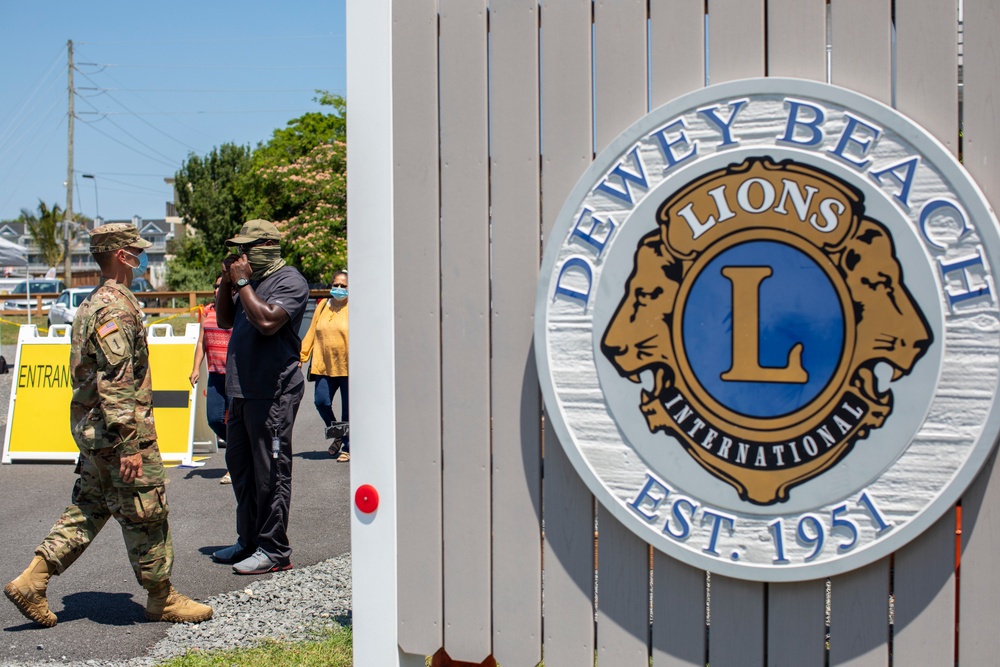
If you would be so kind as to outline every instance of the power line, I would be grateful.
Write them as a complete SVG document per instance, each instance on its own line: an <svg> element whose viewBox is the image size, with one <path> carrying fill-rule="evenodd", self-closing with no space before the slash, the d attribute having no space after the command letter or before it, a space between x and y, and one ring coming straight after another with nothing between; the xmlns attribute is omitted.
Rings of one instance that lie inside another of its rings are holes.
<svg viewBox="0 0 1000 667"><path fill-rule="evenodd" d="M40 90L42 85L46 79L50 80L45 90L46 94L59 79L59 77L52 77L53 72L55 71L56 65L60 62L65 51L65 46L59 52L53 60L50 66L44 75L39 78L21 107L11 118L6 128L0 134L0 147L4 142L20 121L21 116L32 102Z"/></svg>
<svg viewBox="0 0 1000 667"><path fill-rule="evenodd" d="M0 204L0 208L6 208L15 195L20 193L21 186L31 169L57 134L57 132L50 132L47 139L40 150L34 151L34 157L29 165L27 169L21 170L21 177L13 187L10 196ZM62 128L62 122L60 121L58 129Z"/></svg>
<svg viewBox="0 0 1000 667"><path fill-rule="evenodd" d="M81 65L98 66L112 68L145 69L199 69L206 70L210 69L237 70L247 69L252 70L341 70L346 69L346 65L290 65L286 66L278 65L207 65L203 64L191 65L176 64L170 65L143 65L119 64L109 63L105 64L91 63L80 63Z"/></svg>
<svg viewBox="0 0 1000 667"><path fill-rule="evenodd" d="M194 146L174 137L141 117L122 102L112 95L108 94L108 97L124 109L129 113L148 126L165 137L173 141L190 150L197 150ZM81 73L82 76L93 83L89 76Z"/></svg>
<svg viewBox="0 0 1000 667"><path fill-rule="evenodd" d="M32 148L32 143L49 120L53 111L60 105L60 100L54 100L48 109L42 114L36 115L33 120L33 124L29 129L32 133L23 143L20 152L10 161L10 168L3 178L5 183L9 176L10 172L17 168L20 160L28 150ZM46 148L56 134L53 130L46 142ZM36 152L31 164L32 167L38 159L40 153ZM57 129L61 129L64 116L62 116L57 123Z"/></svg>
<svg viewBox="0 0 1000 667"><path fill-rule="evenodd" d="M225 114L230 115L249 114L272 113L306 113L317 110L303 109L287 109L253 110L243 109L239 110L197 111L146 112L133 113L125 112L106 112L102 111L80 112L81 114L106 116L123 115L160 115L164 116L187 115L210 115Z"/></svg>
<svg viewBox="0 0 1000 667"><path fill-rule="evenodd" d="M119 176L163 178L163 173L147 173L125 172L110 172L78 169L77 172L92 174L103 177L106 176Z"/></svg>
<svg viewBox="0 0 1000 667"><path fill-rule="evenodd" d="M231 89L213 88L169 89L147 88L101 88L77 87L78 90L98 91L102 93L112 91L116 92L120 91L133 92L191 93L304 93L315 93L317 89Z"/></svg>
<svg viewBox="0 0 1000 667"><path fill-rule="evenodd" d="M170 119L177 125L189 131L191 131L207 139L213 138L202 131L190 125L181 122L174 118ZM108 72L106 76L120 86L125 87L124 84ZM141 101L158 110L159 109L137 94L132 93Z"/></svg>
<svg viewBox="0 0 1000 667"><path fill-rule="evenodd" d="M83 121L85 123L94 130L130 150L150 160L172 168L177 167L176 163L170 162L166 162L145 153L109 134L101 129L93 122Z"/></svg>
<svg viewBox="0 0 1000 667"><path fill-rule="evenodd" d="M150 193L159 195L163 195L166 189L166 185L163 190L156 190L139 186L135 186L131 184L112 179L102 178L101 189L104 191L132 193ZM131 189L126 190L122 189L108 188L104 186L104 182L111 182L126 186Z"/></svg>
<svg viewBox="0 0 1000 667"><path fill-rule="evenodd" d="M174 158L164 154L136 137L126 130L113 120L108 119L108 123L116 127L123 133L138 143L156 154L172 163ZM81 120L97 130L95 123L105 119L108 114L105 112L96 111L98 112L81 112L77 116L84 114L99 113L102 117L89 122L81 118ZM97 109L93 104L84 98L83 101L93 108ZM142 153L133 147L128 146L133 150L147 157L152 157ZM105 133L103 133L110 138L112 137ZM120 141L119 144L126 145Z"/></svg>
<svg viewBox="0 0 1000 667"><path fill-rule="evenodd" d="M78 42L77 45L86 44L150 44L165 43L169 44L188 43L225 43L236 42L243 43L265 41L299 40L314 39L326 39L332 37L346 37L346 33L320 33L322 34L304 35L299 36L293 35L283 35L245 36L226 38L219 37L205 38L173 38L161 40L107 40Z"/></svg>

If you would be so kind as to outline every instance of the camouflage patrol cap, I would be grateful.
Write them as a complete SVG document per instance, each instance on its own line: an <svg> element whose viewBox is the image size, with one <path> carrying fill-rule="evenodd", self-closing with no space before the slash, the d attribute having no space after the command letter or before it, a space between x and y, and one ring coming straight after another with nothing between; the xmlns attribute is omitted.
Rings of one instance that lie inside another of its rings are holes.
<svg viewBox="0 0 1000 667"><path fill-rule="evenodd" d="M233 246L246 244L261 240L281 240L281 233L273 223L265 220L255 219L245 223L238 234L224 243L228 246Z"/></svg>
<svg viewBox="0 0 1000 667"><path fill-rule="evenodd" d="M141 238L136 227L127 223L110 223L94 228L90 233L90 251L95 254L129 247L146 248L153 246L151 242Z"/></svg>

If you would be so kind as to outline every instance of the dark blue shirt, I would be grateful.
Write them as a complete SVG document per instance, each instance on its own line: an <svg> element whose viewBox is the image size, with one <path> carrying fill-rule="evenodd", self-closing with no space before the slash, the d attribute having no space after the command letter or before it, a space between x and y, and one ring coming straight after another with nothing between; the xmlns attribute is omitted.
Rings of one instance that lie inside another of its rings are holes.
<svg viewBox="0 0 1000 667"><path fill-rule="evenodd" d="M275 398L302 384L303 378L299 366L301 340L298 333L309 297L309 289L306 280L298 270L289 266L285 266L261 281L251 281L250 285L261 299L270 305L277 305L287 312L290 319L274 334L267 336L258 331L248 319L237 292L235 317L229 344L226 368L226 391L228 396L247 399L270 399Z"/></svg>

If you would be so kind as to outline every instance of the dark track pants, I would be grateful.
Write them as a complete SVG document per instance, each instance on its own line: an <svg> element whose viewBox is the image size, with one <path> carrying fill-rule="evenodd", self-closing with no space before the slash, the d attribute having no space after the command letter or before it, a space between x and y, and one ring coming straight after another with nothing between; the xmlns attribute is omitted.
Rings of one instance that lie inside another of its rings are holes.
<svg viewBox="0 0 1000 667"><path fill-rule="evenodd" d="M304 392L304 384L277 399L247 399L231 397L228 417L225 460L233 482L232 487L237 500L236 521L237 534L245 546L261 548L273 561L287 563L291 553L287 532L291 493L292 445L291 441L293 424ZM272 459L272 440L275 430L280 441L279 458Z"/></svg>

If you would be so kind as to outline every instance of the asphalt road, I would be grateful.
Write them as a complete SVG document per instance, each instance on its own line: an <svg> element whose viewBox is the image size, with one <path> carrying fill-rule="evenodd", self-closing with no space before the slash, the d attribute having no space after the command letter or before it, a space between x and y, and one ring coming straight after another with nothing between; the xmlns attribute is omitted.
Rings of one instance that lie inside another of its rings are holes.
<svg viewBox="0 0 1000 667"><path fill-rule="evenodd" d="M145 593L134 579L116 522L112 519L87 551L66 573L53 579L48 590L49 607L60 617L56 627L45 629L24 618L6 598L0 597L0 663L12 660L119 660L144 655L166 632L168 624L148 622L144 617ZM224 450L218 451L200 468L170 468L167 492L175 559L172 581L180 592L198 599L238 589L270 574L252 577L234 575L230 566L213 563L208 554L235 541L233 487L218 483L225 471ZM321 422L312 403L313 384L308 383L293 432L293 482L289 532L294 566L310 565L350 551L350 463L337 463L327 453ZM75 478L71 463L33 464L0 465L0 585L12 580L30 561L33 551L68 503ZM0 426L6 419L11 374L0 375ZM4 349L8 362L13 362L13 354Z"/></svg>

